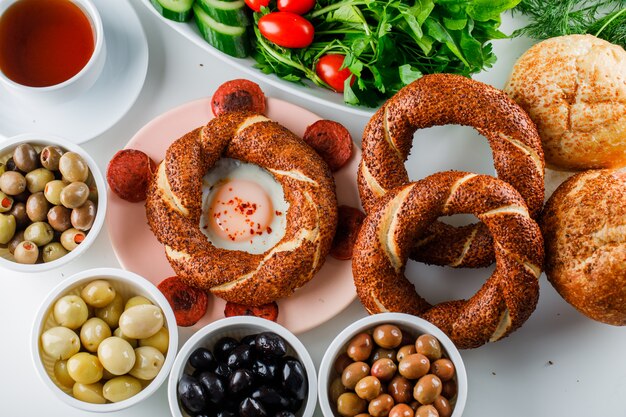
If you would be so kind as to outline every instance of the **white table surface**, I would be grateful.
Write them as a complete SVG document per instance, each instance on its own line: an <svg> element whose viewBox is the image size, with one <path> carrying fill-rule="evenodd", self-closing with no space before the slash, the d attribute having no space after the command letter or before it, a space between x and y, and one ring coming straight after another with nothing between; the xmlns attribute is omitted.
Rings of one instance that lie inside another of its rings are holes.
<svg viewBox="0 0 626 417"><path fill-rule="evenodd" d="M469 379L469 395L464 417L586 416L626 416L626 361L623 356L626 334L623 329L594 322L584 317L564 302L542 275L540 301L536 311L522 328L502 341L469 351L462 351ZM33 319L42 300L59 281L75 272L94 267L118 267L105 227L88 253L74 263L48 273L37 275L15 273L0 269L0 318L3 328L0 340L0 416L12 417L27 416L69 417L90 414L69 407L53 396L38 378L32 365L29 344ZM215 88L227 80L244 76L201 50L164 25L138 2L133 2L149 39L150 61L147 79L141 95L133 108L116 126L83 146L96 160L102 171L115 152L122 147L135 132L155 116L182 103L212 94ZM408 163L411 178L416 179L437 171L452 169L492 173L491 157L487 142L467 127L438 127L421 133ZM471 296L485 280L490 270L466 271L412 264L407 270L421 294L432 302ZM347 325L366 314L359 302L355 302L329 322L298 336L309 349L317 367L331 339ZM287 100L308 108L323 117L340 121L348 127L358 142L367 118L343 114L286 94L261 82L266 95ZM501 41L495 45L500 60L494 69L477 77L501 88L514 58L529 44ZM112 415L116 416L153 417L169 416L165 384L148 401Z"/></svg>

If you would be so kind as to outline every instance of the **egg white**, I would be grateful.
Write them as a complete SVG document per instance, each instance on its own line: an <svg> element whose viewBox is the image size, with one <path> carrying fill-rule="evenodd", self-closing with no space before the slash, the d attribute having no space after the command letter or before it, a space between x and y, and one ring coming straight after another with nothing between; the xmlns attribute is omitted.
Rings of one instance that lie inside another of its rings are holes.
<svg viewBox="0 0 626 417"><path fill-rule="evenodd" d="M203 178L202 197L202 215L200 219L200 229L214 246L229 250L237 250L255 254L261 254L272 248L284 237L286 228L286 215L289 205L285 199L282 185L278 183L270 172L256 165L229 158L220 158L212 169L207 172ZM208 224L208 218L207 214L220 184L233 179L245 180L253 182L260 186L268 195L273 205L274 215L269 225L272 232L259 235L253 235L248 239L238 242L224 239L215 233ZM276 212L282 213L276 216Z"/></svg>

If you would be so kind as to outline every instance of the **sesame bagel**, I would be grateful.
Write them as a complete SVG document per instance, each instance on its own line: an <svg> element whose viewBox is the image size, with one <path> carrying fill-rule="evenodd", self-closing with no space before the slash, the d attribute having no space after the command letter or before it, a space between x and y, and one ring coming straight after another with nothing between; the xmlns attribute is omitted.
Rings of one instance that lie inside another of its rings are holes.
<svg viewBox="0 0 626 417"><path fill-rule="evenodd" d="M499 177L513 186L523 197L533 218L539 214L544 200L544 162L540 139L535 126L524 110L501 91L480 82L456 75L446 74L435 74L425 76L403 88L377 111L366 126L362 141L362 158L358 172L358 187L363 206L368 213L380 198L392 189L410 181L404 164L411 150L414 133L419 129L440 125L453 124L472 126L481 134L486 137L493 152L494 164ZM435 221L424 236L418 241L411 257L417 260L432 264L460 267L477 267L491 264L494 258L491 241L487 228L478 224L457 228Z"/></svg>
<svg viewBox="0 0 626 417"><path fill-rule="evenodd" d="M353 274L358 296L365 307L372 314L383 312L402 312L420 316L436 325L447 334L459 348L473 348L506 336L521 326L535 309L538 300L539 288L538 280L543 260L543 240L537 223L531 218L524 199L512 186L494 177L461 172L448 171L435 174L419 181L400 186L387 193L369 213L361 229L355 245L353 259ZM469 299L444 302L433 306L415 292L415 288L404 274L407 260L416 240L421 238L431 224L439 217L461 213L475 214L492 235L497 268L479 291Z"/></svg>
<svg viewBox="0 0 626 417"><path fill-rule="evenodd" d="M228 301L254 306L264 304L290 295L296 289L308 282L321 267L330 248L337 222L337 204L333 178L327 166L316 153L299 138L282 126L260 115L249 113L228 113L212 120L204 127L188 133L170 145L149 187L146 203L146 213L150 227L159 241L165 245L167 257L176 274L189 284L206 290ZM253 254L240 250L228 250L214 246L200 230L200 218L202 214L202 176L222 157L233 158L265 168L283 188L285 200L288 204L285 235L277 244L263 253Z"/></svg>

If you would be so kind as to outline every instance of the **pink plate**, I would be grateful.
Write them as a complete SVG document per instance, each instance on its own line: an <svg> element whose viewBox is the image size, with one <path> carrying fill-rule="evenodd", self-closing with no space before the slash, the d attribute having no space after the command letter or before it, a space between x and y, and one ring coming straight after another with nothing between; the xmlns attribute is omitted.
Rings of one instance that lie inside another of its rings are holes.
<svg viewBox="0 0 626 417"><path fill-rule="evenodd" d="M328 256L324 265L313 280L286 299L279 300L279 323L295 333L305 332L325 322L346 308L356 297L350 261L340 261ZM108 190L109 200L107 218L108 229L114 252L122 267L143 276L156 285L165 278L175 275L166 258L163 245L158 242L148 227L143 203L127 203ZM183 105L167 112L148 123L127 143L126 148L142 150L157 162L162 160L169 144L189 131L205 124L213 118L209 99L201 99ZM295 105L276 99L268 98L266 115L284 125L298 135L302 136L307 126L320 119L317 115ZM356 178L358 163L361 153L359 147L355 147L350 161L339 171L334 174L339 203L360 208ZM202 320L190 329L194 331L213 321L224 317L224 301L212 296L208 311Z"/></svg>

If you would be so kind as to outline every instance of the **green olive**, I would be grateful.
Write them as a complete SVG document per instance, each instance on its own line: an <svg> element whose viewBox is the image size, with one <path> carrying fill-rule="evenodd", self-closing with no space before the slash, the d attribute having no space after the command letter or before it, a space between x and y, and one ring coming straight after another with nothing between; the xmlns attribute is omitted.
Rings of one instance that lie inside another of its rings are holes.
<svg viewBox="0 0 626 417"><path fill-rule="evenodd" d="M96 352L101 342L112 335L110 327L101 319L96 317L92 317L83 324L80 331L80 339L84 348L90 352Z"/></svg>
<svg viewBox="0 0 626 417"><path fill-rule="evenodd" d="M100 308L105 307L115 299L116 291L109 281L103 279L99 279L89 282L81 291L81 297L87 304L93 307Z"/></svg>
<svg viewBox="0 0 626 417"><path fill-rule="evenodd" d="M40 221L41 222L35 222L30 225L25 229L24 234L25 240L31 241L38 246L43 246L51 242L54 236L54 231L48 223Z"/></svg>
<svg viewBox="0 0 626 417"><path fill-rule="evenodd" d="M36 244L30 241L26 240L19 243L15 248L13 255L16 262L24 264L34 264L37 262L39 255L39 250Z"/></svg>
<svg viewBox="0 0 626 417"><path fill-rule="evenodd" d="M8 212L8 211L12 210L13 205L14 201L13 198L4 193L4 192L0 191L0 213Z"/></svg>
<svg viewBox="0 0 626 417"><path fill-rule="evenodd" d="M64 248L70 251L74 250L78 245L84 241L86 234L82 231L78 230L74 228L72 228L63 232L61 236L60 241Z"/></svg>
<svg viewBox="0 0 626 417"><path fill-rule="evenodd" d="M135 349L135 355L136 359L134 365L130 371L129 374L137 378L144 380L150 380L154 379L161 369L165 360L164 355L155 348L150 346L143 346Z"/></svg>
<svg viewBox="0 0 626 417"><path fill-rule="evenodd" d="M7 171L7 168L5 163L1 163L0 161L0 176L5 172Z"/></svg>
<svg viewBox="0 0 626 417"><path fill-rule="evenodd" d="M61 190L60 198L61 204L66 207L72 209L77 208L81 206L87 201L89 194L89 187L85 183L81 182L73 182L68 185Z"/></svg>
<svg viewBox="0 0 626 417"><path fill-rule="evenodd" d="M136 362L136 352L128 342L120 337L114 336L107 338L100 343L97 351L98 357L104 368L114 375L122 375L128 373L132 369Z"/></svg>
<svg viewBox="0 0 626 417"><path fill-rule="evenodd" d="M72 379L79 383L88 384L92 384L98 382L102 378L103 372L103 367L97 356L87 352L79 352L68 359L67 363L68 373Z"/></svg>
<svg viewBox="0 0 626 417"><path fill-rule="evenodd" d="M105 404L107 400L103 397L103 384L98 382L93 384L83 384L76 382L72 389L72 395L78 400L90 403L97 404Z"/></svg>
<svg viewBox="0 0 626 417"><path fill-rule="evenodd" d="M127 301L124 307L124 310L126 310L137 305L149 305L153 304L150 300L145 297L141 296L134 296L127 300Z"/></svg>
<svg viewBox="0 0 626 417"><path fill-rule="evenodd" d="M123 334L123 333L120 327L118 327L113 333L114 336L119 337L125 340L134 348L138 347L138 340L136 339L130 338Z"/></svg>
<svg viewBox="0 0 626 417"><path fill-rule="evenodd" d="M53 371L56 379L60 384L70 389L74 384L76 382L72 379L67 370L67 360L59 360L55 362Z"/></svg>
<svg viewBox="0 0 626 417"><path fill-rule="evenodd" d="M87 231L91 229L95 220L96 214L96 205L91 201L87 200L82 206L73 209L72 211L70 220L73 227L79 230Z"/></svg>
<svg viewBox="0 0 626 417"><path fill-rule="evenodd" d="M112 402L118 402L123 401L139 393L142 389L142 385L139 380L131 376L126 375L113 378L105 383L103 389L103 396L108 400Z"/></svg>
<svg viewBox="0 0 626 417"><path fill-rule="evenodd" d="M147 338L155 334L163 327L164 321L164 317L162 311L158 306L150 305L138 305L125 310L122 314L119 320L119 326L126 335L132 338L140 339Z"/></svg>
<svg viewBox="0 0 626 417"><path fill-rule="evenodd" d="M26 212L26 207L25 203L21 202L14 202L13 207L9 213L15 217L16 223L18 229L22 229L26 227L31 222Z"/></svg>
<svg viewBox="0 0 626 417"><path fill-rule="evenodd" d="M59 160L63 154L63 150L57 146L49 145L42 149L40 157L40 161L43 167L49 170L53 171L57 171L59 168Z"/></svg>
<svg viewBox="0 0 626 417"><path fill-rule="evenodd" d="M53 207L48 211L47 216L47 220L50 225L55 231L59 232L63 232L71 227L72 227L71 220L71 210L67 208L59 205Z"/></svg>
<svg viewBox="0 0 626 417"><path fill-rule="evenodd" d="M169 344L169 333L168 328L162 327L157 333L150 337L139 340L139 346L150 346L155 348L161 352L162 354L166 354Z"/></svg>
<svg viewBox="0 0 626 417"><path fill-rule="evenodd" d="M29 172L35 170L39 165L39 161L38 157L37 152L33 146L29 144L25 143L17 146L13 153L13 159L17 168L24 172Z"/></svg>
<svg viewBox="0 0 626 417"><path fill-rule="evenodd" d="M16 224L15 217L10 214L0 214L0 244L7 244L13 237L15 233L16 229Z"/></svg>
<svg viewBox="0 0 626 417"><path fill-rule="evenodd" d="M43 261L45 263L54 261L66 255L69 252L58 242L53 242L44 246L42 253Z"/></svg>
<svg viewBox="0 0 626 417"><path fill-rule="evenodd" d="M45 354L55 359L68 359L80 350L80 341L78 336L74 331L62 326L58 326L46 330L41 336L41 346Z"/></svg>
<svg viewBox="0 0 626 417"><path fill-rule="evenodd" d="M51 204L56 205L61 205L61 193L63 189L67 186L67 182L60 180L55 180L47 183L44 189L44 194L46 198Z"/></svg>
<svg viewBox="0 0 626 417"><path fill-rule="evenodd" d="M7 171L0 176L0 190L9 195L14 196L20 194L25 191L26 187L26 180L22 174L18 172L14 171Z"/></svg>
<svg viewBox="0 0 626 417"><path fill-rule="evenodd" d="M60 325L72 329L76 329L82 326L87 320L89 315L87 306L83 299L79 296L69 294L71 295L65 295L55 302L53 309L53 314L55 321Z"/></svg>
<svg viewBox="0 0 626 417"><path fill-rule="evenodd" d="M113 329L117 328L121 316L123 312L124 302L122 296L118 293L116 293L114 299L104 307L95 309L95 316L100 318L103 320Z"/></svg>
<svg viewBox="0 0 626 417"><path fill-rule="evenodd" d="M24 233L23 231L19 231L14 234L14 235L12 239L8 242L8 249L11 254L14 254L16 248L23 240L24 242Z"/></svg>
<svg viewBox="0 0 626 417"><path fill-rule="evenodd" d="M74 152L67 152L62 155L59 161L59 169L64 178L65 179L70 182L84 182L88 179L89 171L88 166L82 157L78 154Z"/></svg>
<svg viewBox="0 0 626 417"><path fill-rule="evenodd" d="M55 179L54 174L50 171L44 168L39 168L34 170L27 173L25 177L28 191L32 193L43 191L47 183Z"/></svg>
<svg viewBox="0 0 626 417"><path fill-rule="evenodd" d="M41 222L47 220L47 215L49 208L49 203L42 192L37 192L30 195L26 203L26 212L29 219L33 222Z"/></svg>

